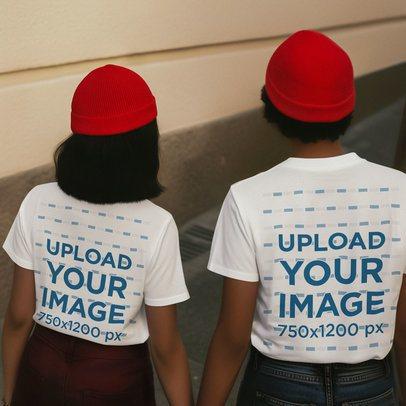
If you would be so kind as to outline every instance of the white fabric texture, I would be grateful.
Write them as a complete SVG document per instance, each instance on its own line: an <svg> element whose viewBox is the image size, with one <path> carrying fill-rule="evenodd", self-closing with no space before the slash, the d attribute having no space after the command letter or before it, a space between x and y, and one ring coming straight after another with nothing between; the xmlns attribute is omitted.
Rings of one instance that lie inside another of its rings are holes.
<svg viewBox="0 0 406 406"><path fill-rule="evenodd" d="M136 203L120 203L103 205L93 204L78 200L64 193L55 182L36 187L28 193L21 206L3 246L10 257L17 265L35 271L36 309L33 319L39 324L63 333L107 345L129 345L145 342L149 335L146 321L144 305L163 306L185 301L190 297L185 283L180 256L178 233L175 222L169 213L147 200Z"/></svg>
<svg viewBox="0 0 406 406"><path fill-rule="evenodd" d="M358 363L370 359L383 359L392 347L398 299L403 276L406 270L406 175L401 172L366 161L353 152L336 157L311 159L303 158L290 158L270 170L234 184L225 199L216 228L208 268L221 275L249 282L259 281L259 290L252 331L252 344L265 355L282 360L319 363L340 362Z"/></svg>

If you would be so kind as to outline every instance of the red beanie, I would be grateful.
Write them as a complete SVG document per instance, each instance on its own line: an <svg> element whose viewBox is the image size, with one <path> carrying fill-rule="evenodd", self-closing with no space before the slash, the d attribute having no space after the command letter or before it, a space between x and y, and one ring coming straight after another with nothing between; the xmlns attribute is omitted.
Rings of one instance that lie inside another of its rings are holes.
<svg viewBox="0 0 406 406"><path fill-rule="evenodd" d="M80 82L74 93L71 105L71 129L73 133L92 135L110 135L127 132L143 126L152 121L157 115L157 109L155 99L145 81L136 73L126 68L115 65L107 65L93 70Z"/></svg>
<svg viewBox="0 0 406 406"><path fill-rule="evenodd" d="M333 122L342 119L354 110L355 100L355 90L352 64L347 53L328 37L318 32L305 30L295 33L285 40L276 50L270 60L267 68L265 86L268 96L277 109L289 117L298 120L308 122Z"/></svg>

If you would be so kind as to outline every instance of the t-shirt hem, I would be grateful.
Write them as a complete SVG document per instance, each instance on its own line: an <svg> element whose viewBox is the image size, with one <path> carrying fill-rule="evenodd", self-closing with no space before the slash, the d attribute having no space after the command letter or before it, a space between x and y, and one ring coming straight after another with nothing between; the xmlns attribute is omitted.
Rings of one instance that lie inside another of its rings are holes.
<svg viewBox="0 0 406 406"><path fill-rule="evenodd" d="M321 351L317 353L311 352L312 353L301 351L292 351L288 353L282 354L278 352L269 351L259 338L252 334L251 337L251 345L264 356L270 358L283 361L296 362L302 362L320 364L342 362L342 357L348 355L346 363L353 364L360 363L372 359L384 359L390 351L393 345L391 344L387 345L385 350L375 354L376 356L371 357L370 348L352 354L348 354L344 351L337 351L335 355L324 351Z"/></svg>
<svg viewBox="0 0 406 406"><path fill-rule="evenodd" d="M187 300L191 297L190 296L188 292L187 292L182 293L182 294L166 298L154 299L149 299L145 297L144 301L146 305L151 306L165 306L182 302Z"/></svg>
<svg viewBox="0 0 406 406"><path fill-rule="evenodd" d="M2 247L3 247L4 250L8 255L13 262L19 266L30 270L34 270L34 264L19 257L9 245L5 243Z"/></svg>
<svg viewBox="0 0 406 406"><path fill-rule="evenodd" d="M221 266L213 263L209 263L208 268L208 270L217 274L235 279L236 279L249 282L257 282L260 280L259 279L258 275L253 275L238 271Z"/></svg>

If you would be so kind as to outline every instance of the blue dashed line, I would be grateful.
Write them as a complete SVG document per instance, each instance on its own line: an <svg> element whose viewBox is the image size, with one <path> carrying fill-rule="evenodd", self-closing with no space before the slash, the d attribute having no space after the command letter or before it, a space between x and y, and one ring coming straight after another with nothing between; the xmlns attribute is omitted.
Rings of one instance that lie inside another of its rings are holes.
<svg viewBox="0 0 406 406"><path fill-rule="evenodd" d="M316 189L315 192L317 194L325 193L325 190L323 189Z"/></svg>
<svg viewBox="0 0 406 406"><path fill-rule="evenodd" d="M295 190L294 193L294 195L303 194L303 190Z"/></svg>
<svg viewBox="0 0 406 406"><path fill-rule="evenodd" d="M279 229L283 227L283 225L274 225L274 229Z"/></svg>
<svg viewBox="0 0 406 406"><path fill-rule="evenodd" d="M319 228L325 228L326 226L326 224L317 224L316 227Z"/></svg>
<svg viewBox="0 0 406 406"><path fill-rule="evenodd" d="M306 207L305 210L307 212L314 212L315 210L315 208L313 207Z"/></svg>
<svg viewBox="0 0 406 406"><path fill-rule="evenodd" d="M347 227L348 225L348 223L338 223L338 227Z"/></svg>
<svg viewBox="0 0 406 406"><path fill-rule="evenodd" d="M149 237L145 235L141 235L140 238L144 240L148 240L149 238Z"/></svg>
<svg viewBox="0 0 406 406"><path fill-rule="evenodd" d="M349 345L348 350L353 351L358 349L358 346L350 346Z"/></svg>
<svg viewBox="0 0 406 406"><path fill-rule="evenodd" d="M38 215L38 219L45 219L45 216L41 215Z"/></svg>
<svg viewBox="0 0 406 406"><path fill-rule="evenodd" d="M71 224L74 225L79 225L79 222L75 221L71 221Z"/></svg>
<svg viewBox="0 0 406 406"><path fill-rule="evenodd" d="M142 269L144 268L144 265L142 264L137 264L136 267Z"/></svg>
<svg viewBox="0 0 406 406"><path fill-rule="evenodd" d="M142 223L142 220L138 219L134 219L135 224L136 223L140 223L138 224Z"/></svg>
<svg viewBox="0 0 406 406"><path fill-rule="evenodd" d="M65 209L68 210L72 210L72 206L65 206Z"/></svg>
<svg viewBox="0 0 406 406"><path fill-rule="evenodd" d="M106 217L107 214L104 212L99 212L98 215L102 217Z"/></svg>
<svg viewBox="0 0 406 406"><path fill-rule="evenodd" d="M304 225L302 224L295 224L295 228L304 228Z"/></svg>
<svg viewBox="0 0 406 406"><path fill-rule="evenodd" d="M52 234L52 232L48 230L44 230L44 233L47 234Z"/></svg>
<svg viewBox="0 0 406 406"><path fill-rule="evenodd" d="M379 343L377 342L373 343L371 343L370 342L369 347L374 348L375 347L379 347Z"/></svg>
<svg viewBox="0 0 406 406"><path fill-rule="evenodd" d="M57 223L62 223L62 220L60 219L55 219L53 220Z"/></svg>
<svg viewBox="0 0 406 406"><path fill-rule="evenodd" d="M90 229L93 229L93 231L96 227L93 225L88 225L89 230Z"/></svg>
<svg viewBox="0 0 406 406"><path fill-rule="evenodd" d="M293 208L284 208L284 210L282 211L287 212L293 212Z"/></svg>
<svg viewBox="0 0 406 406"><path fill-rule="evenodd" d="M112 247L118 249L120 248L120 245L114 244L113 243Z"/></svg>
<svg viewBox="0 0 406 406"><path fill-rule="evenodd" d="M364 222L359 222L360 227L361 226L364 226L369 225L369 221L362 221Z"/></svg>
<svg viewBox="0 0 406 406"><path fill-rule="evenodd" d="M325 208L329 211L336 210L336 206L328 206Z"/></svg>
<svg viewBox="0 0 406 406"><path fill-rule="evenodd" d="M272 209L265 209L267 210L263 210L263 214L271 214L272 213Z"/></svg>
<svg viewBox="0 0 406 406"><path fill-rule="evenodd" d="M382 220L381 223L381 225L388 224L390 224L390 220Z"/></svg>
<svg viewBox="0 0 406 406"><path fill-rule="evenodd" d="M393 208L400 208L400 204L398 204L392 203L391 206Z"/></svg>
<svg viewBox="0 0 406 406"><path fill-rule="evenodd" d="M282 192L273 192L273 196L282 196Z"/></svg>
<svg viewBox="0 0 406 406"><path fill-rule="evenodd" d="M57 206L54 204L49 203L48 206L54 208Z"/></svg>
<svg viewBox="0 0 406 406"><path fill-rule="evenodd" d="M123 235L127 236L131 236L131 233L129 232L123 232Z"/></svg>
<svg viewBox="0 0 406 406"><path fill-rule="evenodd" d="M335 346L327 346L327 351L336 351L337 347Z"/></svg>
<svg viewBox="0 0 406 406"><path fill-rule="evenodd" d="M273 280L273 277L271 276L266 276L262 279L267 280Z"/></svg>
<svg viewBox="0 0 406 406"><path fill-rule="evenodd" d="M369 190L366 188L360 188L359 187L358 192L366 192Z"/></svg>
<svg viewBox="0 0 406 406"><path fill-rule="evenodd" d="M340 188L336 190L338 191L336 192L341 193L345 193L348 191L344 188Z"/></svg>
<svg viewBox="0 0 406 406"><path fill-rule="evenodd" d="M102 245L102 242L98 241L93 242L97 245Z"/></svg>
<svg viewBox="0 0 406 406"><path fill-rule="evenodd" d="M113 233L113 230L109 228L105 228L105 231L109 233Z"/></svg>
<svg viewBox="0 0 406 406"><path fill-rule="evenodd" d="M392 240L392 242L400 242L401 240L401 238L397 237L393 237Z"/></svg>
<svg viewBox="0 0 406 406"><path fill-rule="evenodd" d="M354 210L358 209L358 206L356 205L349 205L348 208L350 210Z"/></svg>
<svg viewBox="0 0 406 406"><path fill-rule="evenodd" d="M268 310L264 310L263 313L266 314L272 314L272 310L270 309L266 309Z"/></svg>
<svg viewBox="0 0 406 406"><path fill-rule="evenodd" d="M273 243L264 243L263 246L266 247L272 247L273 245Z"/></svg>
<svg viewBox="0 0 406 406"><path fill-rule="evenodd" d="M289 345L285 345L284 348L287 350L294 350L294 346Z"/></svg>
<svg viewBox="0 0 406 406"><path fill-rule="evenodd" d="M82 209L82 210L83 213L87 213L88 215L89 211L88 209Z"/></svg>
<svg viewBox="0 0 406 406"><path fill-rule="evenodd" d="M306 351L315 351L315 347L306 347Z"/></svg>
<svg viewBox="0 0 406 406"><path fill-rule="evenodd" d="M379 207L379 205L375 204L371 204L370 207L372 209L378 209Z"/></svg>
<svg viewBox="0 0 406 406"><path fill-rule="evenodd" d="M116 218L116 219L120 220L124 220L124 217L122 216L117 215Z"/></svg>
<svg viewBox="0 0 406 406"><path fill-rule="evenodd" d="M401 272L399 271L393 271L392 270L391 275L401 275Z"/></svg>
<svg viewBox="0 0 406 406"><path fill-rule="evenodd" d="M137 248L130 248L131 253L132 252L136 252L137 250Z"/></svg>
<svg viewBox="0 0 406 406"><path fill-rule="evenodd" d="M378 190L380 190L380 192L385 192L389 191L389 188L387 187L382 187Z"/></svg>
<svg viewBox="0 0 406 406"><path fill-rule="evenodd" d="M81 236L78 236L78 240L83 241L85 241L85 238Z"/></svg>
<svg viewBox="0 0 406 406"><path fill-rule="evenodd" d="M66 239L70 237L66 234L61 234L62 239L63 238L67 238Z"/></svg>

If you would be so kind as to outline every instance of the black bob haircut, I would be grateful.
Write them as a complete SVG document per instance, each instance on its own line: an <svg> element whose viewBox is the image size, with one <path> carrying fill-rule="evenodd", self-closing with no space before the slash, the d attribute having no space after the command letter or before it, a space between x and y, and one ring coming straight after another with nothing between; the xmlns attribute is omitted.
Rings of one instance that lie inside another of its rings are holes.
<svg viewBox="0 0 406 406"><path fill-rule="evenodd" d="M56 180L60 188L67 194L84 201L100 204L109 204L123 202L135 202L156 197L162 193L163 189L159 182L157 177L159 169L159 132L156 120L138 129L121 134L105 136L92 136L81 134L73 134L59 145L54 154L54 159L56 174Z"/></svg>
<svg viewBox="0 0 406 406"><path fill-rule="evenodd" d="M316 142L320 140L336 141L341 135L344 135L350 124L352 119L352 113L338 121L332 122L307 122L301 121L288 117L275 107L268 96L264 85L261 94L261 98L264 103L264 116L268 122L277 124L282 134L289 138L296 138L305 143Z"/></svg>

